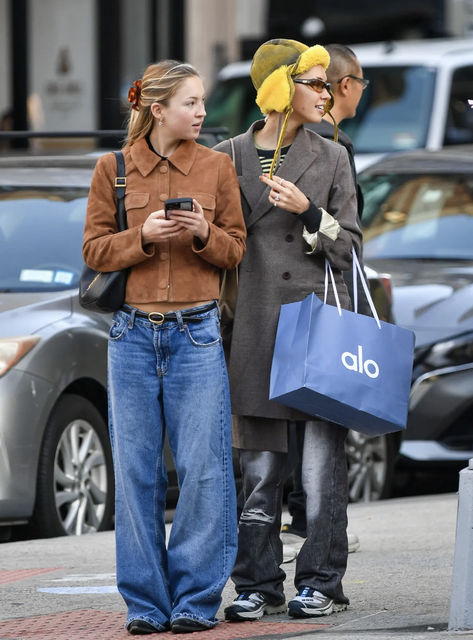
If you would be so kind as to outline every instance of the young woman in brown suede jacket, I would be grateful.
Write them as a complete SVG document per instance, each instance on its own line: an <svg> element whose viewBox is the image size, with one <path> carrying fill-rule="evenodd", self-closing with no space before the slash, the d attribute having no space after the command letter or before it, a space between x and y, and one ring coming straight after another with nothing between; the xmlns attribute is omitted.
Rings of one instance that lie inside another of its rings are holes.
<svg viewBox="0 0 473 640"><path fill-rule="evenodd" d="M222 592L235 560L237 528L231 449L231 420L227 374L220 335L217 303L220 270L236 266L244 256L246 234L236 174L229 156L196 144L205 114L203 85L197 71L190 65L168 60L150 66L130 90L131 113L125 149L127 230L117 233L115 191L116 162L113 153L100 157L91 184L84 235L83 255L87 264L96 270L107 271L129 268L125 306L114 315L109 342L109 420L116 479L117 586L128 607L126 626L131 634L155 633L171 628L176 634L213 628ZM167 431L181 489L167 549L164 519L167 480L163 457L164 436ZM193 211L171 211L167 220L163 209L166 198L192 197Z"/></svg>

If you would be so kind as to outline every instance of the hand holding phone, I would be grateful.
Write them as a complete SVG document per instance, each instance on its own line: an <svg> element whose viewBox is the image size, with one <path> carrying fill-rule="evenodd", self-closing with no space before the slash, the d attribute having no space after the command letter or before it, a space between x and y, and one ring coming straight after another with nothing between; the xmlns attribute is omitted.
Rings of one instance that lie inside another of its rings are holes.
<svg viewBox="0 0 473 640"><path fill-rule="evenodd" d="M168 212L174 210L180 210L193 211L193 202L192 198L186 197L182 198L166 199L164 204L165 218L169 219Z"/></svg>

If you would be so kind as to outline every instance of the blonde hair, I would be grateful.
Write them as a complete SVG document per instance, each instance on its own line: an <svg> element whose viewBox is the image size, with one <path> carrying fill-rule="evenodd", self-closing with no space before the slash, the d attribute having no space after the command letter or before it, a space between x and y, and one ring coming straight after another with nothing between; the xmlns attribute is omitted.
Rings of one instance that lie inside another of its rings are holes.
<svg viewBox="0 0 473 640"><path fill-rule="evenodd" d="M150 133L154 123L154 117L151 111L151 105L157 102L166 105L171 97L175 94L181 82L187 78L193 76L200 77L198 72L192 65L172 60L166 60L149 65L143 74L137 108L132 108L128 122L128 134L125 142L126 146L133 144Z"/></svg>

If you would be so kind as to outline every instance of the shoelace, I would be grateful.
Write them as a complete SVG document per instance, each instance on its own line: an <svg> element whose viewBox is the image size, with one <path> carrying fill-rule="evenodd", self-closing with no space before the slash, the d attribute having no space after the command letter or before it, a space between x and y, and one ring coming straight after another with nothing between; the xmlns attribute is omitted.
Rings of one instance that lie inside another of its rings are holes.
<svg viewBox="0 0 473 640"><path fill-rule="evenodd" d="M324 601L326 597L321 593L312 588L308 587L303 587L299 593L299 597L302 598L309 598L315 601L323 602Z"/></svg>
<svg viewBox="0 0 473 640"><path fill-rule="evenodd" d="M255 600L258 602L262 600L261 595L257 592L242 592L237 598L237 600L246 600L255 601Z"/></svg>

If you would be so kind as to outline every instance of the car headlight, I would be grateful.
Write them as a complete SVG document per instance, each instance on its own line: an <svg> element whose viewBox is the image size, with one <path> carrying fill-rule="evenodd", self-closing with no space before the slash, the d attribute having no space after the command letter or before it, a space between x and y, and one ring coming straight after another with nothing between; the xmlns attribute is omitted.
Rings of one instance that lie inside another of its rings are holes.
<svg viewBox="0 0 473 640"><path fill-rule="evenodd" d="M439 368L464 364L473 362L473 332L471 332L448 340L440 342L432 346L424 359L424 363L430 367L435 368Z"/></svg>
<svg viewBox="0 0 473 640"><path fill-rule="evenodd" d="M38 342L40 338L36 336L24 337L0 338L0 377L3 375L26 355Z"/></svg>

